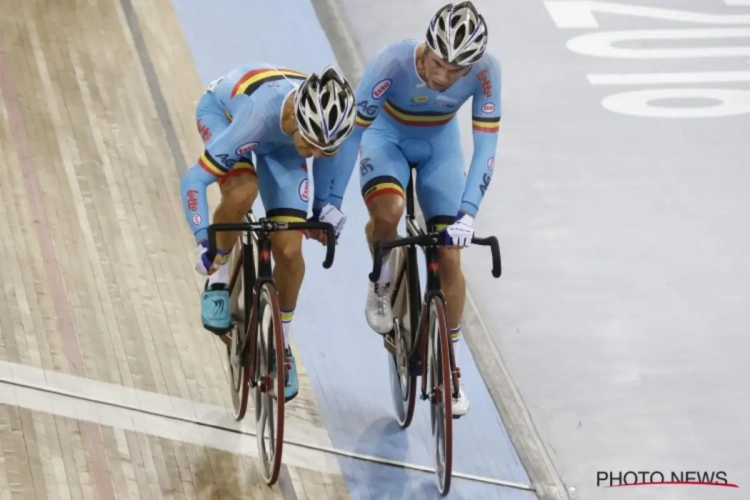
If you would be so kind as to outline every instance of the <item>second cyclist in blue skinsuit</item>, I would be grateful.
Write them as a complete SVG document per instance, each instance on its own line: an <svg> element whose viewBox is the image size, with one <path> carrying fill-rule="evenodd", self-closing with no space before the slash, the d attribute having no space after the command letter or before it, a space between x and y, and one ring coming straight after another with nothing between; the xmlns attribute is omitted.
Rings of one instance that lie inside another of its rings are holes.
<svg viewBox="0 0 750 500"><path fill-rule="evenodd" d="M447 300L447 320L455 343L460 337L461 321L465 300L465 282L460 266L459 248L469 246L473 234L472 223L493 176L496 147L501 116L501 64L486 51L487 26L470 1L455 5L446 5L435 14L428 27L425 41L405 40L386 46L369 61L356 93L358 110L355 130L333 161L348 165L355 162L359 148L361 191L370 215L366 228L368 242L392 240L398 238L397 227L404 210L404 191L410 179L410 165L417 166L416 192L426 223L433 229L443 229L453 246L440 249L440 281ZM392 329L393 318L390 306L392 269L386 256L379 282L369 285L366 309L367 322L377 333L386 334ZM468 172L464 173L464 160L456 112L470 98L474 148ZM458 397L453 403L453 415L458 416L468 413L469 401L461 387Z"/></svg>

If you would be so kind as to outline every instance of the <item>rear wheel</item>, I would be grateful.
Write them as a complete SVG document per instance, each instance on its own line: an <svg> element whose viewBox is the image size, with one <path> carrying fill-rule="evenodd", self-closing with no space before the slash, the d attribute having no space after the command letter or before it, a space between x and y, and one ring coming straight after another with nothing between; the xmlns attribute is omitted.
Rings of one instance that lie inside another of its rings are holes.
<svg viewBox="0 0 750 500"><path fill-rule="evenodd" d="M433 296L428 304L427 357L427 388L431 404L430 408L437 480L440 494L444 496L449 492L452 473L452 391L450 357L450 338L446 323L444 303L441 297Z"/></svg>
<svg viewBox="0 0 750 500"><path fill-rule="evenodd" d="M412 335L409 308L409 292L407 267L404 257L405 252L399 251L394 251L398 258L394 266L396 270L395 275L399 277L395 282L397 289L392 298L392 308L394 316L393 342L396 347L396 353L388 352L389 372L392 400L396 414L398 425L402 428L407 428L412 421L415 405L417 376L409 369L409 354L411 350L411 341Z"/></svg>
<svg viewBox="0 0 750 500"><path fill-rule="evenodd" d="M245 322L241 320L237 320L230 337L231 341L227 347L229 364L231 392L233 407L234 408L233 417L238 421L242 420L245 415L247 407L250 385L250 360L247 359L243 362L240 349L244 344L247 337L247 332Z"/></svg>
<svg viewBox="0 0 750 500"><path fill-rule="evenodd" d="M245 360L242 356L242 347L246 344L248 332L247 330L249 322L244 310L239 305L244 303L244 293L243 286L245 270L243 264L243 246L239 237L231 253L229 264L232 271L230 282L230 303L233 320L233 327L229 334L222 336L222 340L227 344L227 353L230 376L230 388L233 406L233 417L238 421L243 419L246 412L249 395L251 372L251 364L248 356L250 349L244 349L246 353Z"/></svg>
<svg viewBox="0 0 750 500"><path fill-rule="evenodd" d="M258 301L257 332L257 361L256 365L257 383L255 390L255 413L258 450L262 463L264 479L268 485L274 484L278 478L282 459L284 428L284 411L285 403L284 390L286 383L286 359L278 298L275 286L269 281L260 286Z"/></svg>

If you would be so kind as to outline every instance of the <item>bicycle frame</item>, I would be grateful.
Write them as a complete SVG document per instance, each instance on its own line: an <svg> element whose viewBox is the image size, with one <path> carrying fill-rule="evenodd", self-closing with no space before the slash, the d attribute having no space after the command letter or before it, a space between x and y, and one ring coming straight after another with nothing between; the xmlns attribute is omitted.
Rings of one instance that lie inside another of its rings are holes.
<svg viewBox="0 0 750 500"><path fill-rule="evenodd" d="M440 232L425 233L416 220L415 209L414 178L417 169L412 164L410 174L410 180L406 190L406 222L408 237L384 244L375 243L373 271L370 276L371 281L376 281L380 273L383 250L407 246L406 272L408 292L411 329L411 351L409 355L409 370L411 375L422 375L420 399L427 399L424 356L426 351L424 331L427 327L427 313L425 307L435 295L445 304L445 297L440 285L439 270L439 252L437 247L444 245ZM493 276L500 277L501 271L499 245L496 238L492 236L487 238L472 238L472 243L491 247L493 262ZM426 259L427 277L424 296L420 297L420 287L416 250L418 246L422 249ZM458 386L457 379L459 375L451 342L450 347L451 372L454 384L453 395L457 396ZM384 335L384 346L394 355L398 348L389 337ZM396 286L404 286L401 281Z"/></svg>
<svg viewBox="0 0 750 500"><path fill-rule="evenodd" d="M395 308L393 330L384 336L384 343L392 358L389 369L391 392L399 426L406 429L413 416L417 392L416 377L421 376L419 394L420 400L429 400L432 423L432 432L435 443L436 475L441 496L449 492L452 473L453 417L451 401L459 395L459 373L446 319L446 302L440 281L439 246L446 245L445 231L424 232L416 221L415 212L414 166L412 166L406 197L407 212L406 219L408 236L385 242L375 242L373 246L373 267L368 279L375 284L381 275L384 252L407 246L406 269L397 267L391 306ZM472 238L472 244L491 246L494 274L497 279L501 273L500 253L497 238ZM426 260L427 276L424 296L420 297L420 285L416 246L422 248ZM410 332L404 332L404 314L409 311ZM433 349L440 353L438 360L427 359ZM428 331L432 321L436 322L437 332ZM436 344L427 346L428 339ZM402 263L394 257L391 262Z"/></svg>
<svg viewBox="0 0 750 500"><path fill-rule="evenodd" d="M335 251L335 234L333 226L328 223L308 221L304 222L277 222L264 218L256 220L250 210L244 217L244 223L219 223L211 224L208 229L209 247L207 253L208 260L213 261L217 252L216 233L226 231L241 231L242 265L235 266L230 281L230 290L234 290L241 267L243 271L243 284L245 288L244 305L245 335L239 347L241 366L246 368L249 364L252 373L255 368L253 363L255 358L258 308L260 298L258 292L266 282L273 282L270 234L277 231L298 230L326 230L328 244L323 268L331 268ZM258 269L256 269L253 254L253 245L258 247ZM251 387L256 387L256 380L251 377Z"/></svg>
<svg viewBox="0 0 750 500"><path fill-rule="evenodd" d="M250 210L244 217L243 223L217 223L209 225L207 259L213 262L217 254L216 233L222 231L241 233L241 259L233 263L232 275L230 281L230 306L234 312L238 306L240 289L238 281L241 266L244 289L244 325L233 324L234 334L227 347L231 376L232 399L235 420L242 420L246 413L250 389L254 390L254 405L258 454L261 459L264 479L269 486L277 481L282 463L285 403L287 399L285 390L290 362L286 355L278 291L272 274L272 246L270 234L277 231L296 230L325 230L327 234L327 250L323 268L332 267L336 242L334 227L330 224L321 222L293 222L283 223L264 218L256 222ZM266 445L267 430L269 434L270 449ZM271 325L269 329L264 328L268 317ZM254 252L257 248L258 255L256 265ZM231 251L236 250L236 240Z"/></svg>
<svg viewBox="0 0 750 500"><path fill-rule="evenodd" d="M271 247L270 233L263 230L252 232L247 239L247 233L243 234L242 242L243 250L243 267L246 271L244 276L249 286L245 293L245 308L246 330L244 338L239 347L241 367L249 365L252 373L255 368L254 364L256 348L258 323L257 319L260 298L259 291L264 283L273 281L272 274ZM255 265L253 253L253 246L258 246L258 269L255 269ZM251 377L250 386L254 388L258 385L255 377ZM249 218L252 222L254 218L250 213Z"/></svg>

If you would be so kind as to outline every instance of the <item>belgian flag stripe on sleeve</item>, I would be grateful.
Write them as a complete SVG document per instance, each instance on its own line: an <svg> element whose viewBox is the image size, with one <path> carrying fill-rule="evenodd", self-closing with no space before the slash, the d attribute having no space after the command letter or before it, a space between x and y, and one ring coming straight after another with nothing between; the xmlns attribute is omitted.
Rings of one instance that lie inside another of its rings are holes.
<svg viewBox="0 0 750 500"><path fill-rule="evenodd" d="M474 131L493 133L499 131L501 118L499 117L490 118L486 117L482 117L472 116L472 126Z"/></svg>

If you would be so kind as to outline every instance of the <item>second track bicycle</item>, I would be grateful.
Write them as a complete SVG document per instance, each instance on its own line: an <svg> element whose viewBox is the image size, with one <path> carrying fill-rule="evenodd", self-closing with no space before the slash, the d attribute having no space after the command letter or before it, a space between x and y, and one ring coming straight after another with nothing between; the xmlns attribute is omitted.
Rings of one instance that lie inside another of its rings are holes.
<svg viewBox="0 0 750 500"><path fill-rule="evenodd" d="M423 400L429 400L438 487L441 496L449 493L452 471L452 401L458 394L460 377L446 320L445 298L440 287L438 253L439 247L446 245L444 232L440 231L425 233L419 225L415 215L414 192L414 169L411 170L412 177L406 190L406 224L408 236L389 242L376 242L373 246L373 269L369 276L370 281L376 283L380 275L384 253L391 250L394 255L394 292L391 299L394 321L393 330L384 336L384 344L389 353L389 374L392 398L399 426L404 429L411 424L417 394ZM492 254L492 275L498 279L501 274L501 260L498 239L493 236L485 238L472 238L472 244L489 246ZM422 248L426 257L427 279L425 292L421 300L417 247ZM421 387L417 393L417 378L421 375Z"/></svg>

